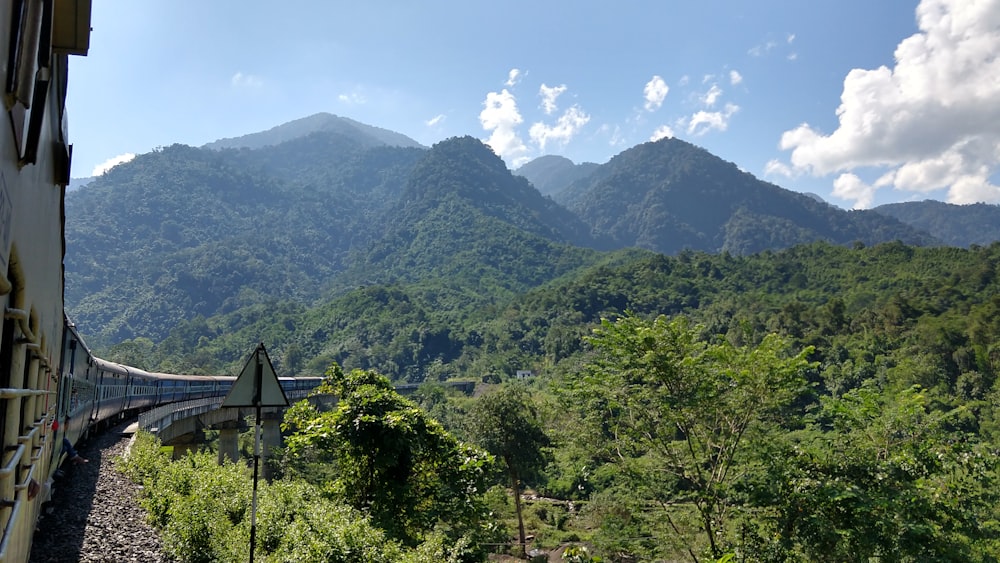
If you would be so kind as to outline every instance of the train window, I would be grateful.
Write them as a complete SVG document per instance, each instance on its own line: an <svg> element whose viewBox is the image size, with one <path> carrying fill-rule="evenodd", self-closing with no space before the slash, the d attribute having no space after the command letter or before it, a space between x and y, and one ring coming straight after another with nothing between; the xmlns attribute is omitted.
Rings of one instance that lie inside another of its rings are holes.
<svg viewBox="0 0 1000 563"><path fill-rule="evenodd" d="M13 0L11 8L11 26L9 36L6 84L9 102L8 107L13 133L22 163L35 163L38 150L38 143L45 114L45 103L51 77L51 55L53 0Z"/></svg>
<svg viewBox="0 0 1000 563"><path fill-rule="evenodd" d="M2 335L0 335L0 387L9 388L11 384L11 374L13 367L14 334L16 329L15 320L5 316L3 321L2 330ZM0 437L2 437L4 430L3 425L5 424L8 401L4 400L0 400Z"/></svg>

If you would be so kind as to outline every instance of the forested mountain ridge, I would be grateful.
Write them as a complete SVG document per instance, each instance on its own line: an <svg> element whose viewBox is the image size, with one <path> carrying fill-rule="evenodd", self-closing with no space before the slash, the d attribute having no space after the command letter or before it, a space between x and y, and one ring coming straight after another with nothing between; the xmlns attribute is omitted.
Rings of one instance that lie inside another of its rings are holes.
<svg viewBox="0 0 1000 563"><path fill-rule="evenodd" d="M554 195L555 200L572 210L591 226L595 235L613 239L615 247L638 246L670 255L684 249L745 254L821 240L844 245L858 240L866 244L897 239L912 244L929 244L935 241L932 237L900 222L888 221L869 212L847 212L798 193L762 181L698 147L674 138L666 138L655 142L644 143L619 154L584 178L576 181Z"/></svg>
<svg viewBox="0 0 1000 563"><path fill-rule="evenodd" d="M212 151L177 145L140 156L107 172L86 187L67 195L66 309L95 343L145 336L160 341L178 321L197 315L209 316L263 300L293 298L306 304L320 296L343 270L350 250L375 237L386 207L399 197L406 175L423 150L383 147L338 152L344 158L320 160L320 165L288 171L247 150ZM309 146L344 146L337 134L314 134L307 138Z"/></svg>
<svg viewBox="0 0 1000 563"><path fill-rule="evenodd" d="M938 201L927 200L920 202L908 202L882 205L874 208L874 212L895 218L914 227L925 231L944 243L949 245L967 247L973 244L984 245L1000 240L1000 206L991 204L980 203L968 205L956 205Z"/></svg>
<svg viewBox="0 0 1000 563"><path fill-rule="evenodd" d="M412 148L423 148L418 142L400 133L364 124L348 118L326 113L319 113L273 127L269 130L237 137L221 139L204 145L201 147L215 150L231 148L260 148L277 145L318 132L334 132L361 140L370 146L383 145Z"/></svg>
<svg viewBox="0 0 1000 563"><path fill-rule="evenodd" d="M511 174L501 159L479 140L464 136L447 140L434 145L413 168L398 203L388 212L384 236L354 254L351 269L344 277L366 283L393 281L415 282L428 279L442 279L495 297L495 293L521 292L597 259L587 227L573 215L539 193L524 179Z"/></svg>
<svg viewBox="0 0 1000 563"><path fill-rule="evenodd" d="M600 259L594 250L639 247L669 254L688 248L741 254L819 239L844 244L898 239L921 244L932 239L875 213L846 212L755 179L697 147L675 140L640 145L595 168L563 193L577 213L544 196L521 176L513 175L490 149L472 137L449 139L430 149L391 147L381 138L334 117L337 126L279 128L288 140L259 148L195 148L176 145L136 157L67 196L66 310L97 345L110 344L141 335L160 342L179 321L200 315L209 318L267 301L291 299L303 307L362 285L447 280L470 300L486 302L513 295ZM322 124L330 115L303 120Z"/></svg>
<svg viewBox="0 0 1000 563"><path fill-rule="evenodd" d="M555 155L546 155L532 160L515 170L515 174L527 178L543 195L551 196L557 193L573 182L585 177L592 173L599 165L595 163L586 163L576 164L564 157Z"/></svg>

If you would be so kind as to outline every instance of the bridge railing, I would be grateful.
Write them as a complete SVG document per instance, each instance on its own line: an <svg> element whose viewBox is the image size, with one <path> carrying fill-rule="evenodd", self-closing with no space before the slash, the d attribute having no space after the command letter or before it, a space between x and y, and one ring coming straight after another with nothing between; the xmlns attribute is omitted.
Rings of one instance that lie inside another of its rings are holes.
<svg viewBox="0 0 1000 563"><path fill-rule="evenodd" d="M138 428L155 434L169 426L175 421L207 412L218 408L225 398L220 396L177 402L160 406L140 414L138 418Z"/></svg>
<svg viewBox="0 0 1000 563"><path fill-rule="evenodd" d="M168 427L175 422L192 416L196 416L214 410L219 409L225 397L218 396L171 403L160 406L140 414L138 418L138 428L156 434ZM312 390L286 391L286 398L292 403L308 397Z"/></svg>

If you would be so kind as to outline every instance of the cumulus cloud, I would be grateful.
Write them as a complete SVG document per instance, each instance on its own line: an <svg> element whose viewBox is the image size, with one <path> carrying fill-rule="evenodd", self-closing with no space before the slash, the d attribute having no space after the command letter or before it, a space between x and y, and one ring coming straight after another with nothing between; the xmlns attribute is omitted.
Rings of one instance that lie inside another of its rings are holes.
<svg viewBox="0 0 1000 563"><path fill-rule="evenodd" d="M439 114L425 121L425 125L429 127L433 127L443 122L447 117L443 114Z"/></svg>
<svg viewBox="0 0 1000 563"><path fill-rule="evenodd" d="M504 84L509 87L513 87L518 81L521 73L519 69L515 68L509 70L508 79Z"/></svg>
<svg viewBox="0 0 1000 563"><path fill-rule="evenodd" d="M544 151L546 145L550 140L564 145L569 142L581 129L590 120L590 116L582 111L578 106L574 105L566 110L553 126L547 125L541 122L534 123L529 130L529 134L533 142L537 143L540 149Z"/></svg>
<svg viewBox="0 0 1000 563"><path fill-rule="evenodd" d="M645 106L646 110L652 112L659 108L662 104L669 91L669 87L660 76L654 75L652 79L645 85L644 90Z"/></svg>
<svg viewBox="0 0 1000 563"><path fill-rule="evenodd" d="M727 103L723 111L710 112L706 111L699 111L692 115L687 122L687 130L688 134L699 136L704 134L711 130L725 131L727 129L729 120L740 108L736 105L731 103Z"/></svg>
<svg viewBox="0 0 1000 563"><path fill-rule="evenodd" d="M675 137L674 132L670 126L666 125L662 125L657 128L651 136L649 140L654 142L664 138L671 138Z"/></svg>
<svg viewBox="0 0 1000 563"><path fill-rule="evenodd" d="M95 166L91 173L94 177L102 175L107 171L119 164L122 164L130 161L134 159L136 155L133 153L125 153L111 158Z"/></svg>
<svg viewBox="0 0 1000 563"><path fill-rule="evenodd" d="M707 92L701 97L701 101L705 106L710 107L714 106L718 100L722 93L722 91L717 84L713 84Z"/></svg>
<svg viewBox="0 0 1000 563"><path fill-rule="evenodd" d="M482 127L491 133L486 142L496 153L516 167L527 160L528 147L524 143L518 134L517 127L524 121L518 109L515 96L505 88L500 92L489 92L484 103L484 107L479 116Z"/></svg>
<svg viewBox="0 0 1000 563"><path fill-rule="evenodd" d="M554 87L550 87L543 83L540 87L539 94L542 99L542 108L546 115L550 115L557 109L556 100L560 95L566 91L567 87L564 85Z"/></svg>
<svg viewBox="0 0 1000 563"><path fill-rule="evenodd" d="M743 79L742 75L736 70L731 70L729 74L730 84L732 85L736 85L741 83Z"/></svg>
<svg viewBox="0 0 1000 563"><path fill-rule="evenodd" d="M876 188L867 184L856 175L852 173L843 173L834 182L833 196L847 200L854 200L854 209L865 209L871 206L873 201Z"/></svg>
<svg viewBox="0 0 1000 563"><path fill-rule="evenodd" d="M919 32L901 41L895 51L895 66L851 70L844 79L836 129L827 135L805 123L782 134L780 148L791 151L791 165L797 170L820 176L841 172L835 183L835 195L856 201L855 206L871 204L875 189L888 187L917 193L947 188L950 203L1000 202L1000 188L990 183L1000 165L1000 79L1000 0L922 0L916 10ZM866 186L850 172L861 167L879 167L885 172L873 186Z"/></svg>
<svg viewBox="0 0 1000 563"><path fill-rule="evenodd" d="M796 172L791 167L777 159L772 159L766 163L764 170L765 176L782 176L788 178L793 178L797 176Z"/></svg>

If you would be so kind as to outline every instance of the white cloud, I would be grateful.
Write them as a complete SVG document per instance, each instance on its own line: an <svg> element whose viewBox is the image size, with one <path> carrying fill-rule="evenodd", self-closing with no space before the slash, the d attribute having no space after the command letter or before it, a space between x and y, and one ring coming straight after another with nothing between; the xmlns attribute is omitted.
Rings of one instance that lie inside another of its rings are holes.
<svg viewBox="0 0 1000 563"><path fill-rule="evenodd" d="M111 158L95 166L91 173L94 177L102 175L107 171L119 164L122 164L130 161L134 159L136 155L133 153L126 153Z"/></svg>
<svg viewBox="0 0 1000 563"><path fill-rule="evenodd" d="M722 93L722 91L717 84L713 84L708 91L700 98L702 103L707 107L711 107L715 105Z"/></svg>
<svg viewBox="0 0 1000 563"><path fill-rule="evenodd" d="M515 97L506 88L499 92L489 92L484 103L484 107L479 116L482 127L487 131L492 131L486 142L496 153L516 167L527 160L528 149L518 134L517 127L524 121L517 107Z"/></svg>
<svg viewBox="0 0 1000 563"><path fill-rule="evenodd" d="M550 126L540 122L533 124L528 132L532 140L538 144L540 149L544 152L546 144L550 141L554 141L564 145L570 141L590 119L590 116L583 112L578 106L574 105L566 110L555 125Z"/></svg>
<svg viewBox="0 0 1000 563"><path fill-rule="evenodd" d="M447 117L443 114L439 114L430 119L425 121L425 125L429 127L433 127L443 122Z"/></svg>
<svg viewBox="0 0 1000 563"><path fill-rule="evenodd" d="M669 91L669 87L660 76L654 75L652 79L645 85L644 90L645 106L646 110L652 112L659 108L662 104Z"/></svg>
<svg viewBox="0 0 1000 563"><path fill-rule="evenodd" d="M723 112L715 112L699 111L692 115L687 122L687 130L688 134L699 136L704 134L713 129L723 131L727 129L729 119L739 110L739 106L731 103L727 103Z"/></svg>
<svg viewBox="0 0 1000 563"><path fill-rule="evenodd" d="M796 36L794 33L790 33L786 35L786 41L788 44L792 44L796 38Z"/></svg>
<svg viewBox="0 0 1000 563"><path fill-rule="evenodd" d="M546 115L550 115L557 109L556 100L560 95L566 91L567 87L564 85L553 87L549 87L543 83L540 87L539 94L542 98L542 106Z"/></svg>
<svg viewBox="0 0 1000 563"><path fill-rule="evenodd" d="M731 85L736 85L741 83L743 79L742 75L736 70L731 70L729 74L730 82Z"/></svg>
<svg viewBox="0 0 1000 563"><path fill-rule="evenodd" d="M844 79L837 128L827 136L806 123L781 135L780 148L791 151L791 163L796 169L819 176L847 172L862 167L879 167L887 171L871 190L890 186L903 191L920 192L948 188L948 200L957 204L977 201L1000 202L1000 190L988 181L1000 167L1000 83L1000 0L922 0L916 10L919 32L900 42L895 51L895 67L851 70ZM844 194L857 194L858 204L869 194L841 175Z"/></svg>
<svg viewBox="0 0 1000 563"><path fill-rule="evenodd" d="M519 69L514 68L509 71L508 79L504 84L509 87L513 87L518 81L521 73Z"/></svg>
<svg viewBox="0 0 1000 563"><path fill-rule="evenodd" d="M343 103L353 105L360 105L365 104L367 100L364 95L358 92L352 92L350 93L342 93L338 95L338 100Z"/></svg>
<svg viewBox="0 0 1000 563"><path fill-rule="evenodd" d="M671 138L675 137L674 132L670 126L666 125L661 125L663 126L658 127L651 136L649 140L654 142L660 140L664 138Z"/></svg>
<svg viewBox="0 0 1000 563"><path fill-rule="evenodd" d="M766 163L764 170L764 176L782 176L788 178L793 178L797 176L796 172L786 164L776 159L772 159Z"/></svg>
<svg viewBox="0 0 1000 563"><path fill-rule="evenodd" d="M231 78L231 83L234 87L243 88L260 88L263 84L263 80L257 76L240 72L236 72Z"/></svg>
<svg viewBox="0 0 1000 563"><path fill-rule="evenodd" d="M865 209L870 207L873 201L876 188L865 183L859 177L852 173L846 173L840 175L834 182L833 196L843 199L854 201L853 209Z"/></svg>

